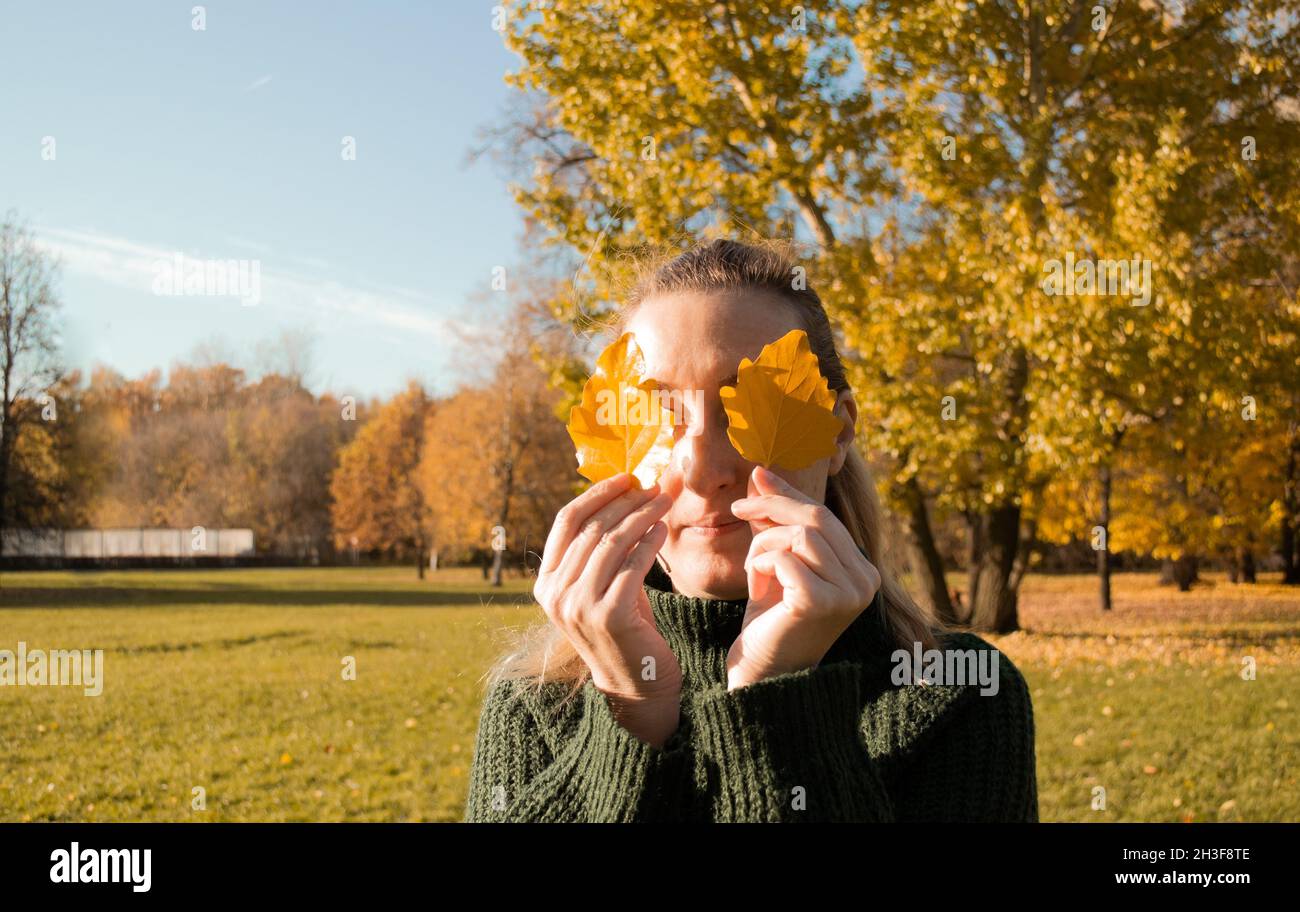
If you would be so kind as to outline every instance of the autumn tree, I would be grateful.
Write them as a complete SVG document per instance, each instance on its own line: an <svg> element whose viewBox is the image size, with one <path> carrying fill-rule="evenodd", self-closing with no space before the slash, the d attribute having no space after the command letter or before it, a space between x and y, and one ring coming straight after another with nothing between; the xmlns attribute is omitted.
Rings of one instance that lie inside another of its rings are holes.
<svg viewBox="0 0 1300 912"><path fill-rule="evenodd" d="M80 404L79 400L80 374L74 371L64 375L47 389L39 410L40 420L29 423L17 439L12 453L8 486L9 501L6 511L6 521L11 528L55 528L78 524L84 520L88 489L84 482L85 470L89 463L88 454L79 446Z"/></svg>
<svg viewBox="0 0 1300 912"><path fill-rule="evenodd" d="M430 539L427 512L420 487L416 482L416 470L420 463L424 425L434 405L419 384L412 381L406 389L379 407L351 441L338 452L338 460L330 484L335 545L342 550L352 547L367 551L377 551L414 560L420 577L424 578L425 562Z"/></svg>
<svg viewBox="0 0 1300 912"><path fill-rule="evenodd" d="M330 483L338 451L351 439L356 422L347 419L348 408L330 396L315 397L294 378L270 373L244 391L245 405L227 421L227 446L235 483L232 487L232 513L253 528L266 549L278 555L320 561L333 541Z"/></svg>
<svg viewBox="0 0 1300 912"><path fill-rule="evenodd" d="M930 527L932 509L967 517L971 581L964 621L984 630L1017 627L1017 593L1036 519L1028 510L1059 468L1151 408L1162 389L1125 406L1134 378L1084 383L1086 373L1121 371L1161 347L1158 333L1179 326L1160 365L1185 367L1220 344L1185 344L1233 304L1228 296L1197 297L1211 281L1187 282L1139 308L1129 298L1097 300L1085 317L1078 300L1043 289L1044 266L1072 251L1082 258L1133 258L1127 239L1143 237L1138 258L1159 261L1159 277L1194 271L1220 238L1208 229L1217 202L1243 197L1226 179L1245 135L1268 136L1271 149L1294 148L1294 126L1276 113L1275 99L1296 93L1294 3L1193 2L1175 11L1153 2L1112 9L1089 1L1023 4L926 2L828 3L790 9L760 4L566 0L543 4L515 2L507 42L525 61L513 83L539 100L514 133L536 166L517 194L522 206L590 264L585 283L556 303L579 321L617 296L624 254L648 245L680 245L703 230L740 224L765 235L794 233L816 244L806 271L843 329L867 442L892 460L884 491L910 527L926 592L940 615L953 615ZM1239 175L1261 200L1288 199L1278 160ZM1210 270L1237 288L1260 276L1264 263L1224 254L1209 258Z"/></svg>
<svg viewBox="0 0 1300 912"><path fill-rule="evenodd" d="M102 365L92 370L86 388L81 391L76 450L82 467L81 485L88 500L86 524L93 527L152 525L152 502L158 490L152 485L152 472L146 467L150 460L141 456L140 451L148 447L151 435L144 431L149 424L161 418L159 413L163 374L156 368L133 380Z"/></svg>
<svg viewBox="0 0 1300 912"><path fill-rule="evenodd" d="M500 585L506 551L524 556L530 550L540 553L554 515L576 493L576 461L571 440L559 415L566 397L539 363L543 354L564 350L563 338L547 337L549 327L543 315L520 305L500 322L501 330L490 340L497 350L496 365L486 383L467 386L445 401L430 417L425 426L424 450L418 476L425 503L429 506L439 546L463 557L492 549L492 585Z"/></svg>
<svg viewBox="0 0 1300 912"><path fill-rule="evenodd" d="M15 464L24 430L42 421L42 412L50 408L49 390L59 378L61 371L57 358L58 337L55 318L60 305L54 287L58 266L38 246L29 230L11 212L0 226L0 529L4 528L10 516L11 490ZM30 499L31 488L18 493L22 499Z"/></svg>
<svg viewBox="0 0 1300 912"><path fill-rule="evenodd" d="M131 379L103 367L95 368L85 386L77 376L53 389L60 415L49 441L57 446L58 474L65 504L58 524L95 526L250 527L260 553L286 558L318 560L332 553L330 481L339 448L351 439L363 413L329 395L315 396L296 379L272 372L251 383L245 371L208 358L205 363L174 363L167 375L157 369Z"/></svg>
<svg viewBox="0 0 1300 912"><path fill-rule="evenodd" d="M1111 195L1130 204L1112 207L1112 219L1094 221L1083 236L1108 240L1110 248L1151 251L1156 307L1128 308L1106 320L1092 297L1076 298L1079 315L1073 346L1103 353L1094 360L1071 359L1057 367L1058 389L1083 388L1093 393L1060 404L1061 438L1073 441L1055 484L1088 493L1087 502L1056 503L1043 518L1048 539L1059 541L1068 528L1096 522L1102 605L1109 608L1109 547L1156 555L1175 565L1183 586L1194 577L1197 560L1216 556L1226 561L1237 578L1250 578L1255 554L1274 533L1285 537L1285 482L1300 374L1297 300L1288 276L1298 246L1295 186L1288 175L1299 112L1287 81L1261 92L1249 109L1237 98L1224 109L1251 116L1205 116L1190 129L1185 110L1171 110L1154 149L1124 151L1111 168L1119 179ZM1270 33L1259 55L1248 45L1240 50L1253 72L1268 74L1295 50L1283 40L1281 57ZM1122 535L1108 536L1113 503L1120 504ZM1096 339L1098 331L1115 334L1111 340Z"/></svg>

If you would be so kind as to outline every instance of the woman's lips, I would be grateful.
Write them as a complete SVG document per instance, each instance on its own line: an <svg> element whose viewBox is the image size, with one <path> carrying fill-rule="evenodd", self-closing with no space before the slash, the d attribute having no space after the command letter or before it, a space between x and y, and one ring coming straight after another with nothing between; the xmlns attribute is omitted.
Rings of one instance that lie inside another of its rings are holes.
<svg viewBox="0 0 1300 912"><path fill-rule="evenodd" d="M737 519L728 522L715 525L689 525L683 527L683 531L704 538L715 538L730 534L748 526L747 521Z"/></svg>

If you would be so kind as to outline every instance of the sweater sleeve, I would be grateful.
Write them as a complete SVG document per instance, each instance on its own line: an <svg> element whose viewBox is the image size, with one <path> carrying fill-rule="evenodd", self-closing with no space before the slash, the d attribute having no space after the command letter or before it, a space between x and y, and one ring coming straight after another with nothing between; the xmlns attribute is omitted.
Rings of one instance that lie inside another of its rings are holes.
<svg viewBox="0 0 1300 912"><path fill-rule="evenodd" d="M914 744L900 756L900 773L896 785L898 820L920 822L1039 822L1033 709L1029 688L1021 673L1005 655L1000 655L998 691L987 695L970 688L942 733ZM967 635L960 640L960 645L991 649L990 645Z"/></svg>
<svg viewBox="0 0 1300 912"><path fill-rule="evenodd" d="M730 691L721 685L696 694L693 709L697 746L709 777L714 819L743 822L881 822L894 820L894 811L883 781L870 754L860 728L862 669L857 662L839 661L768 678Z"/></svg>
<svg viewBox="0 0 1300 912"><path fill-rule="evenodd" d="M480 716L464 821L469 822L626 822L656 820L670 814L686 800L689 776L687 720L660 749L640 740L619 723L605 694L587 679L576 699L576 709L550 726L540 722L541 708L529 694L510 698L515 682L500 682L489 691Z"/></svg>

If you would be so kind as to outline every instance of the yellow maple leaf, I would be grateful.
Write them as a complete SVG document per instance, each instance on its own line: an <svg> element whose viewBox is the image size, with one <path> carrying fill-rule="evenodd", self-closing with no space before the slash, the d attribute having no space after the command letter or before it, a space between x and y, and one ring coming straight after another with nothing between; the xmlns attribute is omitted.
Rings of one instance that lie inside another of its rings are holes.
<svg viewBox="0 0 1300 912"><path fill-rule="evenodd" d="M584 386L581 404L571 409L567 430L577 449L579 473L594 483L624 472L631 473L642 488L653 486L669 463L674 441L674 413L664 406L664 398L655 381L645 376L644 358L631 333L625 333L602 352L597 361L597 369Z"/></svg>
<svg viewBox="0 0 1300 912"><path fill-rule="evenodd" d="M793 470L802 468L834 454L836 438L843 429L843 421L833 413L836 400L821 372L804 330L793 330L779 340L765 346L756 361L743 359L737 373L736 387L724 386L720 393L729 422L728 437L743 458L770 468L774 465Z"/></svg>

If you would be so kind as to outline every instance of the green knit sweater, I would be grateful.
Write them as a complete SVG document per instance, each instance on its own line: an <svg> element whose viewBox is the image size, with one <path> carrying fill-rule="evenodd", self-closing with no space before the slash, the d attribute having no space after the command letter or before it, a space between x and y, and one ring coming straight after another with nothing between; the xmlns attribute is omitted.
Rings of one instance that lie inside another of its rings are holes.
<svg viewBox="0 0 1300 912"><path fill-rule="evenodd" d="M679 728L660 749L643 742L618 724L606 697L588 678L575 698L562 700L570 685L549 681L538 691L516 680L497 683L486 696L480 718L465 816L466 822L767 821L1038 821L1033 709L1025 680L1004 654L999 657L997 694L983 695L979 684L892 684L894 644L886 637L881 597L855 620L816 667L779 675L728 692L725 657L741 628L746 600L713 600L679 596L656 565L645 583L657 626L678 659L684 677ZM971 634L949 634L941 641L944 648L993 650L989 643Z"/></svg>

